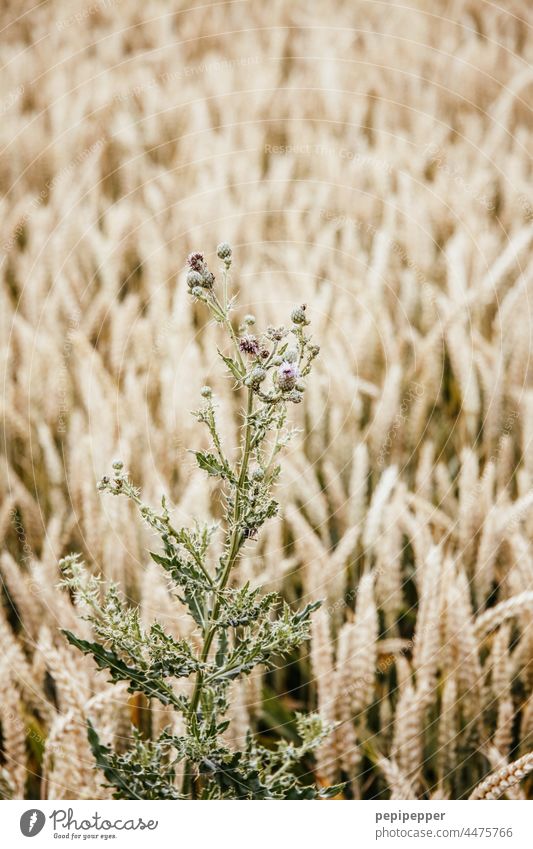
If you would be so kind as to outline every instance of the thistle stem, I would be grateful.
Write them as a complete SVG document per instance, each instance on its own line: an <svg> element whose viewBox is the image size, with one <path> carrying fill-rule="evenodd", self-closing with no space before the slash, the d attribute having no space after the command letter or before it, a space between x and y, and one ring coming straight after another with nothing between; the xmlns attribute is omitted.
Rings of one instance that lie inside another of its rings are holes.
<svg viewBox="0 0 533 849"><path fill-rule="evenodd" d="M220 302L213 292L212 298L215 305L223 314L223 322L230 336L234 346L238 362L244 376L246 369L239 347L238 341L232 324L228 312L227 308L220 304Z"/></svg>
<svg viewBox="0 0 533 849"><path fill-rule="evenodd" d="M226 587L235 564L243 541L243 534L240 524L243 489L246 478L250 455L251 434L252 430L251 419L253 411L253 390L248 388L247 405L245 418L244 437L239 475L236 487L232 525L228 530L230 534L228 542L228 555L219 582L215 588L216 597L213 607L209 625L205 631L203 647L200 656L201 665L206 662L218 627L218 618L221 602L221 593ZM200 669L197 674L189 711L189 722L195 717L204 684L204 672ZM186 771L184 782L184 793L192 784L192 774Z"/></svg>

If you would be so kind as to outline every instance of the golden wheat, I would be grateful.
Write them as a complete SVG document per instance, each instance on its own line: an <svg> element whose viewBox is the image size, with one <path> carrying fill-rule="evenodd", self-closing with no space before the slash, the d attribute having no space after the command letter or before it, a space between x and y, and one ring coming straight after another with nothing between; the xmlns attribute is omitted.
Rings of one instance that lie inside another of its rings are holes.
<svg viewBox="0 0 533 849"><path fill-rule="evenodd" d="M94 569L119 582L146 622L159 617L176 636L188 636L164 581L148 563L149 532L134 521L129 505L98 495L95 481L119 454L149 501L168 493L177 522L218 510L215 499L186 452L198 444L191 411L206 380L217 390L214 327L197 334L203 316L187 299L181 262L188 250L228 238L238 256L242 309L275 324L291 304L306 301L322 347L317 380L309 388L279 490L283 516L245 555L244 577L295 598L326 599L314 620L310 654L235 690L233 741L259 722L282 734L293 707L316 705L324 717L341 723L319 752L317 774L323 782L344 778L355 798L468 798L501 797L531 771L533 720L533 558L533 400L531 334L533 207L530 199L532 12L526 0L511 0L503 9L480 0L458 5L451 21L445 3L380 3L250 4L85 3L5 2L2 11L4 69L0 129L1 498L2 783L6 795L59 798L106 797L93 770L85 732L86 716L95 714L117 744L145 720L146 709L109 684L63 642L59 628L89 633L68 597L57 590L59 557L78 549ZM237 442L239 412L223 401L218 421L229 451ZM152 728L161 729L169 718L153 709Z"/></svg>

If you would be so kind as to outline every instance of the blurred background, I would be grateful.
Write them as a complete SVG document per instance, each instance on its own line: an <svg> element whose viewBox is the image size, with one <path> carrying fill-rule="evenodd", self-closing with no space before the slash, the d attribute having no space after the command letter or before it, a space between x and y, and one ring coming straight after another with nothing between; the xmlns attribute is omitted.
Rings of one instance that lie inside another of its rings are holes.
<svg viewBox="0 0 533 849"><path fill-rule="evenodd" d="M184 261L190 250L203 250L214 267L217 242L231 242L241 312L280 325L294 305L306 301L321 355L297 422L302 431L286 458L279 496L283 514L246 553L241 576L295 600L326 599L314 622L312 646L273 673L234 687L232 736L237 743L251 726L268 735L293 733L291 710L314 707L342 724L321 752L315 771L320 781L347 780L347 797L464 798L480 778L533 746L532 439L531 308L533 217L531 182L532 10L526 0L446 2L217 2L199 3L111 0L6 0L2 6L0 128L1 540L2 793L7 797L96 798L104 795L85 739L84 716L96 716L108 739L125 737L138 708L65 644L58 627L85 628L59 583L58 559L77 550L95 570L119 582L148 622L156 616L177 634L186 635L186 622L147 552L151 537L125 503L99 495L95 482L121 456L147 502L168 494L178 523L216 511L216 495L186 453L205 439L190 414L206 381L219 393L226 445L236 445L239 411L217 364L218 334L187 296ZM153 728L162 728L172 718L156 708Z"/></svg>

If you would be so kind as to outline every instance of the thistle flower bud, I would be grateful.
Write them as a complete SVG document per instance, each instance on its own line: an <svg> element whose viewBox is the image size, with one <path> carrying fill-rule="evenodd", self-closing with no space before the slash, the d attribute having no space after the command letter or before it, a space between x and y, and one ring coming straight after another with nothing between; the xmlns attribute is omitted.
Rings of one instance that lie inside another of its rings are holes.
<svg viewBox="0 0 533 849"><path fill-rule="evenodd" d="M106 475L105 474L97 484L97 490L102 491L106 489L110 482L110 477Z"/></svg>
<svg viewBox="0 0 533 849"><path fill-rule="evenodd" d="M313 345L309 345L308 350L311 356L314 358L320 353L320 346L316 344L311 344Z"/></svg>
<svg viewBox="0 0 533 849"><path fill-rule="evenodd" d="M231 260L232 252L231 246L227 242L223 242L218 245L217 250L217 254L218 258L224 261Z"/></svg>
<svg viewBox="0 0 533 849"><path fill-rule="evenodd" d="M202 280L201 285L205 288L209 289L213 287L215 280L214 274L207 269L205 269L202 275Z"/></svg>
<svg viewBox="0 0 533 849"><path fill-rule="evenodd" d="M251 355L256 356L259 354L260 348L258 340L254 335L250 334L246 334L239 339L239 347L242 352Z"/></svg>
<svg viewBox="0 0 533 849"><path fill-rule="evenodd" d="M192 289L191 293L194 297L199 298L203 297L203 290L200 286L196 286Z"/></svg>
<svg viewBox="0 0 533 849"><path fill-rule="evenodd" d="M301 306L294 309L291 314L291 319L294 324L301 325L307 325L310 323L306 317L305 310L306 312L306 305L302 304Z"/></svg>
<svg viewBox="0 0 533 849"><path fill-rule="evenodd" d="M306 387L304 381L300 380L298 380L295 385L295 389L299 392L302 393L304 392Z"/></svg>
<svg viewBox="0 0 533 849"><path fill-rule="evenodd" d="M279 366L283 363L283 359L281 356L277 356L273 358L272 362L275 367Z"/></svg>
<svg viewBox="0 0 533 849"><path fill-rule="evenodd" d="M267 376L267 372L262 368L258 366L253 369L246 380L245 383L254 389L258 389L261 383Z"/></svg>
<svg viewBox="0 0 533 849"><path fill-rule="evenodd" d="M284 357L285 361L291 363L295 363L298 359L298 353L295 349L290 349L285 353Z"/></svg>
<svg viewBox="0 0 533 849"><path fill-rule="evenodd" d="M289 333L284 326L276 327L269 325L266 331L266 334L269 339L273 341L280 341Z"/></svg>
<svg viewBox="0 0 533 849"><path fill-rule="evenodd" d="M203 280L201 273L196 270L190 270L187 275L187 284L191 290L198 286L202 286Z"/></svg>
<svg viewBox="0 0 533 849"><path fill-rule="evenodd" d="M251 474L252 481L253 480L257 482L261 482L264 478L264 473L263 469L258 466L254 468Z"/></svg>
<svg viewBox="0 0 533 849"><path fill-rule="evenodd" d="M303 398L303 393L299 391L295 388L286 395L286 399L291 402L296 404L302 402Z"/></svg>
<svg viewBox="0 0 533 849"><path fill-rule="evenodd" d="M281 390L285 392L293 389L300 375L297 366L286 360L279 366L278 373L278 384Z"/></svg>
<svg viewBox="0 0 533 849"><path fill-rule="evenodd" d="M250 326L254 325L256 321L256 317L255 316L251 314L246 314L248 315L245 315L243 320L244 324Z"/></svg>
<svg viewBox="0 0 533 849"><path fill-rule="evenodd" d="M191 269L198 271L202 271L204 267L204 255L200 252L194 252L189 255L187 261Z"/></svg>
<svg viewBox="0 0 533 849"><path fill-rule="evenodd" d="M119 459L115 459L112 463L112 467L114 470L119 472L122 471L124 465L123 461Z"/></svg>
<svg viewBox="0 0 533 849"><path fill-rule="evenodd" d="M206 385L202 387L201 392L201 396L209 400L212 396L212 388Z"/></svg>

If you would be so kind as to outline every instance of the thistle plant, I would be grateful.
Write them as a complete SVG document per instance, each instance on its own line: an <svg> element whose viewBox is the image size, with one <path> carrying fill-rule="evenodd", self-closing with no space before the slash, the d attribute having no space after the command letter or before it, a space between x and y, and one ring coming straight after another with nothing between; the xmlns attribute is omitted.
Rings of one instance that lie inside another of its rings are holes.
<svg viewBox="0 0 533 849"><path fill-rule="evenodd" d="M206 307L212 319L226 330L229 351L218 351L244 404L238 460L233 464L225 449L217 423L217 401L210 387L203 387L201 404L193 416L208 430L211 451L192 451L199 468L220 483L223 515L220 523L197 522L191 527L174 527L166 499L158 511L144 503L120 460L113 462L112 472L97 485L102 492L125 496L138 506L141 516L161 542L151 557L166 572L173 592L195 622L192 639L176 639L156 621L147 629L141 625L138 608L129 604L116 585L108 585L87 570L76 554L62 560L63 582L92 626L94 642L65 631L68 642L93 658L100 669L106 670L113 682L127 682L128 691L172 708L183 716L181 736L167 729L155 740L135 728L129 749L117 751L103 744L89 717L88 736L96 762L116 798L163 799L181 798L306 799L333 795L338 788L318 789L304 779L309 756L329 731L315 714L296 716L299 744L280 740L268 747L249 732L243 750L232 751L225 741L230 684L258 667L271 668L290 655L309 637L310 616L321 602L312 602L296 612L277 595L238 582L238 561L246 544L253 545L261 527L279 511L273 492L280 473L278 455L295 432L287 424L288 409L302 401L305 384L320 349L310 341L305 304L293 309L290 327L268 327L262 334L255 330L255 318L249 314L237 328L232 319L234 300L230 295L231 247L223 242L216 251L222 265L220 286L200 252L188 256L187 284L192 298ZM221 557L215 563L211 545L216 534L225 534ZM176 679L188 679L188 688L176 688ZM177 771L185 777L180 787L176 779Z"/></svg>

